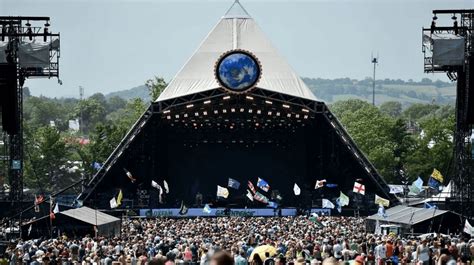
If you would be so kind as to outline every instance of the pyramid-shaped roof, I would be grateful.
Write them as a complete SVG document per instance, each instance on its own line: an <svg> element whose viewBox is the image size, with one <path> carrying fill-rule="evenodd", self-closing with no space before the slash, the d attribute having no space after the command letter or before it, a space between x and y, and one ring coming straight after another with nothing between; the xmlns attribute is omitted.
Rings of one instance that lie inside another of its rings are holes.
<svg viewBox="0 0 474 265"><path fill-rule="evenodd" d="M280 93L312 100L317 100L315 96L301 79L288 64L285 59L280 56L277 51L261 30L254 20L237 0L226 13L203 41L200 46L157 99L159 101L170 99L214 89L220 87L215 77L214 72L215 64L221 55L229 50L240 49L246 50L254 54L259 60L262 66L262 76L256 87L267 90Z"/></svg>

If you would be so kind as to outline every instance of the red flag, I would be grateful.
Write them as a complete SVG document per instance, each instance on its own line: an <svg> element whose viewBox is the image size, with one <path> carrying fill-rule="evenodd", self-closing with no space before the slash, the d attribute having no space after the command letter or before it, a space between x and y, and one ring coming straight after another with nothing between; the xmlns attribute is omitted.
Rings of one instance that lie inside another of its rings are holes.
<svg viewBox="0 0 474 265"><path fill-rule="evenodd" d="M250 181L248 181L248 186L251 191L255 194L256 192L256 190L252 182Z"/></svg>

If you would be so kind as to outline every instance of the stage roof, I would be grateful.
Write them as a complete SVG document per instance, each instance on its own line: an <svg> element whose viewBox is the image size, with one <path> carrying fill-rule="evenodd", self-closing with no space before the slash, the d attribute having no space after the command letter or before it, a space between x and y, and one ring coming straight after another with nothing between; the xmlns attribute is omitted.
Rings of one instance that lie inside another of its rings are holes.
<svg viewBox="0 0 474 265"><path fill-rule="evenodd" d="M220 87L214 74L214 68L217 61L222 54L230 50L239 49L247 50L255 55L259 60L262 66L262 76L257 87L270 91L312 100L317 100L315 96L297 74L292 69L283 57L281 57L253 19L245 10L237 0L203 41L200 46L186 63L161 94L156 102L214 89Z"/></svg>
<svg viewBox="0 0 474 265"><path fill-rule="evenodd" d="M97 210L92 209L88 207L79 207L81 208L72 209L61 212L60 213L64 215L93 225L97 225L99 226L115 222L120 222L120 219L110 215L101 212Z"/></svg>
<svg viewBox="0 0 474 265"><path fill-rule="evenodd" d="M377 220L385 222L404 224L411 225L417 224L430 219L449 212L449 211L442 210L433 208L427 209L429 208L423 208L411 207L400 205L387 209L386 212L387 217L385 218L377 214L368 217L368 219L373 220Z"/></svg>

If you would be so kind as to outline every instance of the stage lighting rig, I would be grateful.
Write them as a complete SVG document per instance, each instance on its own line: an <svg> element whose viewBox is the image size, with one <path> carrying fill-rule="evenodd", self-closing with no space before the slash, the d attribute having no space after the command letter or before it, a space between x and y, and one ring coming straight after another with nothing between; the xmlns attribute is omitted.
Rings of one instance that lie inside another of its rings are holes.
<svg viewBox="0 0 474 265"><path fill-rule="evenodd" d="M9 196L11 201L21 201L23 193L23 128L22 124L23 116L23 86L26 79L30 78L47 77L45 78L57 77L60 84L59 75L59 66L60 48L59 39L60 35L49 31L49 17L36 17L30 16L26 17L16 16L0 16L1 37L0 46L0 106L2 110L2 128L8 139L8 160L10 192Z"/></svg>
<svg viewBox="0 0 474 265"><path fill-rule="evenodd" d="M456 127L454 135L454 172L449 172L449 177L453 182L450 208L454 209L467 217L472 217L474 213L474 156L472 155L473 143L469 141L473 133L474 119L474 51L473 47L474 41L474 9L468 10L433 10L433 17L430 28L422 28L423 37L422 50L424 54L424 70L428 73L446 73L450 80L457 81L456 102ZM450 15L453 22L452 26L439 26L435 23L440 15Z"/></svg>

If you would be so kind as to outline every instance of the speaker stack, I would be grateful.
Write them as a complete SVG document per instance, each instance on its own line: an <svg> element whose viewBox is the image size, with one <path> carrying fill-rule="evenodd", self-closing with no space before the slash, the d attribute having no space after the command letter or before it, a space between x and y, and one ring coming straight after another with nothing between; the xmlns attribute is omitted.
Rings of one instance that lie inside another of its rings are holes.
<svg viewBox="0 0 474 265"><path fill-rule="evenodd" d="M17 75L17 69L15 64L6 63L2 63L0 66L0 106L2 117L2 122L3 130L12 135L17 134L19 130L18 111Z"/></svg>

